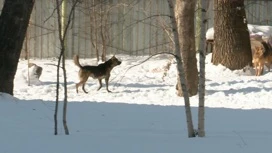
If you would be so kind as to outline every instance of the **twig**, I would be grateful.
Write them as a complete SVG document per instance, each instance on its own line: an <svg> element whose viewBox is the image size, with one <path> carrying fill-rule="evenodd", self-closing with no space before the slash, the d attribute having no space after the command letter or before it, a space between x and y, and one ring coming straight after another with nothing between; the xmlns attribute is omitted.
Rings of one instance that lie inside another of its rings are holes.
<svg viewBox="0 0 272 153"><path fill-rule="evenodd" d="M126 73L132 68L140 65L144 63L153 57L158 55L167 54L174 56L176 59L177 61L179 59L178 56L172 53L168 52L159 52L161 53L157 53L150 56L146 59L137 64L133 65L128 68L127 69L124 73L120 80L115 83L114 86L124 78ZM114 80L117 76L115 78L111 79L111 81Z"/></svg>
<svg viewBox="0 0 272 153"><path fill-rule="evenodd" d="M50 65L58 67L58 65L49 63L45 63L44 65ZM63 67L61 66L59 67L63 69Z"/></svg>
<svg viewBox="0 0 272 153"><path fill-rule="evenodd" d="M45 19L44 23L45 23L52 17L53 17L54 14L57 9L57 7L61 7L59 6L61 5L63 0L62 0L60 4L56 6L56 9L55 7L51 15Z"/></svg>

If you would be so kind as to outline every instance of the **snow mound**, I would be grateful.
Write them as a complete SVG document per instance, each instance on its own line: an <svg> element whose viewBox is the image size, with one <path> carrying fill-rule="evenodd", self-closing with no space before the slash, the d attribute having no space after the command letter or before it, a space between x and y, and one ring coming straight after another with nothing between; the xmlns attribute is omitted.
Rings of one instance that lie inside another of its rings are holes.
<svg viewBox="0 0 272 153"><path fill-rule="evenodd" d="M30 63L32 64L28 67L30 68L26 68L22 70L22 73L23 77L26 81L28 83L31 85L40 85L41 83L40 79L39 81L40 76L42 73L42 68L39 66L35 64Z"/></svg>
<svg viewBox="0 0 272 153"><path fill-rule="evenodd" d="M270 37L272 32L272 28L271 26L263 25L258 25L248 24L248 28L250 36L253 36L258 35L263 37L264 38L268 38ZM212 27L213 28L209 28L206 33L206 39L209 40L213 40L214 38L214 28Z"/></svg>

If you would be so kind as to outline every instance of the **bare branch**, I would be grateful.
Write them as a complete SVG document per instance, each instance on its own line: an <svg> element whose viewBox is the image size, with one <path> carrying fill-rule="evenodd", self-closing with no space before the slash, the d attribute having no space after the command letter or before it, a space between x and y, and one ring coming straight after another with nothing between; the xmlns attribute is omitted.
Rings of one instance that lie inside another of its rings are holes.
<svg viewBox="0 0 272 153"><path fill-rule="evenodd" d="M120 80L118 81L121 82L123 78L124 78L126 73L131 69L134 67L138 66L146 62L153 57L159 55L164 55L162 54L170 55L174 56L176 60L180 60L180 57L179 57L175 54L168 52L159 52L161 53L157 53L150 56L144 60L137 64L133 65L126 69L126 70L123 74ZM116 77L112 79L111 80L111 81L115 79ZM113 85L115 86L115 85L117 82Z"/></svg>

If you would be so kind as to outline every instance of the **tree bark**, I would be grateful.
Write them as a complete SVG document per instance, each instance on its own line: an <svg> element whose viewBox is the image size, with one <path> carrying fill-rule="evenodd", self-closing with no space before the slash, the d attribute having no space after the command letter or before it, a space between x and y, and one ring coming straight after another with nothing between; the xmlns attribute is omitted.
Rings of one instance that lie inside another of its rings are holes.
<svg viewBox="0 0 272 153"><path fill-rule="evenodd" d="M198 136L201 137L205 137L205 62L206 52L205 47L206 43L205 38L205 33L207 20L206 18L207 4L206 0L201 0L200 9L199 9L201 12L201 18L200 16L201 21L200 26L200 35L199 52L199 72L200 70L199 77L199 98L198 117Z"/></svg>
<svg viewBox="0 0 272 153"><path fill-rule="evenodd" d="M0 18L0 71L0 92L4 92L13 95L14 82L13 83L17 68L19 58L20 58L21 51L28 25L31 14L35 0L5 0L4 4Z"/></svg>
<svg viewBox="0 0 272 153"><path fill-rule="evenodd" d="M182 90L184 95L185 109L187 123L188 137L195 137L195 134L192 119L190 104L189 98L189 94L187 89L185 77L185 73L183 67L183 63L181 59L181 57L180 50L181 50L179 42L179 36L178 31L177 24L174 11L174 6L172 0L168 0L169 7L170 13L170 17L172 25L172 30L174 35L175 49L176 59L177 63L178 77L179 78L178 82L178 86L180 86Z"/></svg>
<svg viewBox="0 0 272 153"><path fill-rule="evenodd" d="M192 96L197 94L198 90L198 76L197 63L195 45L195 41L194 16L195 12L196 0L176 0L176 2L175 13L177 22L179 37L180 46L181 48L180 53L182 57L183 63L184 61L184 66L186 82L188 88L189 96ZM182 91L180 86L176 86L178 87L178 95L182 96Z"/></svg>
<svg viewBox="0 0 272 153"><path fill-rule="evenodd" d="M214 0L215 13L214 22L214 49L212 57L212 63L216 65L221 64L225 66L231 70L241 69L248 65L251 65L252 57L250 45L250 41L245 11L244 0Z"/></svg>

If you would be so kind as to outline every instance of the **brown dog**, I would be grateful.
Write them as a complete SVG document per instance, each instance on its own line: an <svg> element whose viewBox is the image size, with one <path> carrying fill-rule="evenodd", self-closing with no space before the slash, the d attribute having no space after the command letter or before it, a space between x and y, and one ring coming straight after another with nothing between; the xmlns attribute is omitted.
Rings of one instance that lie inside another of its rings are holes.
<svg viewBox="0 0 272 153"><path fill-rule="evenodd" d="M255 68L256 74L256 76L260 76L263 72L264 64L265 64L265 60L263 56L264 52L263 48L258 46L256 46L254 50L253 58L252 62Z"/></svg>
<svg viewBox="0 0 272 153"><path fill-rule="evenodd" d="M79 76L80 82L76 84L76 91L78 94L78 87L82 85L82 88L85 93L89 93L85 91L85 84L90 76L91 77L94 79L98 79L99 81L100 86L99 86L98 90L100 90L102 86L102 79L105 79L106 84L106 88L108 92L112 92L108 89L108 86L110 75L111 70L116 66L121 64L121 60L120 62L115 56L110 57L112 58L110 59L104 63L100 64L97 66L89 66L91 65L82 66L79 62L79 57L80 56L76 55L74 57L74 63L80 68L79 72Z"/></svg>
<svg viewBox="0 0 272 153"><path fill-rule="evenodd" d="M252 62L255 68L256 74L256 76L260 76L263 72L264 66L265 65L267 66L269 71L270 71L270 66L272 62L272 54L270 46L266 45L268 44L263 43L262 42L263 46L256 46L254 50L253 57L253 58Z"/></svg>

